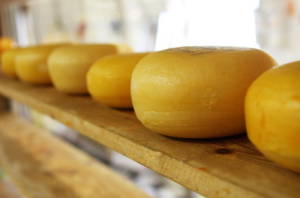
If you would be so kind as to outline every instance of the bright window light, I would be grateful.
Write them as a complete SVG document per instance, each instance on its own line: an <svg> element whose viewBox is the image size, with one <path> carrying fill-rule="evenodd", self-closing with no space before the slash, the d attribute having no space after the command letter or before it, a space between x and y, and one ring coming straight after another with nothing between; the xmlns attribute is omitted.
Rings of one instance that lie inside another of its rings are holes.
<svg viewBox="0 0 300 198"><path fill-rule="evenodd" d="M158 32L157 37L156 50L160 50L172 47L176 47L185 45L190 46L208 46L212 45L221 46L238 46L260 48L256 41L255 22L255 11L259 5L259 0L190 0L186 0L181 11L173 11L169 8L168 12L162 14L159 21ZM183 20L178 21L178 17Z"/></svg>

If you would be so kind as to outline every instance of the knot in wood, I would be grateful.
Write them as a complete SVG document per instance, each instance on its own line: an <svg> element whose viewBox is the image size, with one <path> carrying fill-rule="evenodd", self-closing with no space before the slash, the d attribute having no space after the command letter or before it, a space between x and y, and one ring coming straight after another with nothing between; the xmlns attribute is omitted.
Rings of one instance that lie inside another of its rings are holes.
<svg viewBox="0 0 300 198"><path fill-rule="evenodd" d="M218 150L217 148L216 153L221 154L229 154L230 152L231 151L225 148L221 148L219 149Z"/></svg>

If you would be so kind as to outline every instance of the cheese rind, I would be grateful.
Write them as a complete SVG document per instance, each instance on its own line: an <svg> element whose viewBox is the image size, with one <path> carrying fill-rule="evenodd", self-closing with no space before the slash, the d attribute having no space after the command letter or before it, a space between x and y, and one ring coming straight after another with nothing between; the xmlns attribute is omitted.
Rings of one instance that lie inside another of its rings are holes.
<svg viewBox="0 0 300 198"><path fill-rule="evenodd" d="M6 75L11 77L16 78L17 76L15 65L15 59L17 55L20 50L21 49L11 49L4 52L3 53L1 58L2 66L2 72Z"/></svg>
<svg viewBox="0 0 300 198"><path fill-rule="evenodd" d="M168 136L188 138L209 138L227 136L245 132L244 111L244 99L247 89L256 78L264 72L277 64L275 60L264 52L256 49L244 48L220 47L182 47L151 53L140 61L134 70L131 85L131 92L134 109L139 120L148 128L154 131Z"/></svg>
<svg viewBox="0 0 300 198"><path fill-rule="evenodd" d="M89 69L94 62L99 59L107 55L121 53L126 53L131 52L131 48L125 45L101 44L86 44L84 45L77 45L69 46L59 49L55 50L51 55L48 60L49 68L52 80L56 89L62 92L69 93L79 94L83 94L88 93L86 81L86 75Z"/></svg>
<svg viewBox="0 0 300 198"><path fill-rule="evenodd" d="M15 66L17 75L20 80L27 83L32 84L51 84L51 81L48 69L47 61L48 57L53 50L67 44L56 44L54 45L44 45L24 48L20 49L20 50L17 55L15 61Z"/></svg>
<svg viewBox="0 0 300 198"><path fill-rule="evenodd" d="M99 102L112 107L121 108L132 108L132 104L130 90L131 79L132 73L137 63L144 57L150 53L134 53L130 54L125 54L113 55L107 56L99 60L93 64L89 71L87 75L87 80L88 90L92 97Z"/></svg>
<svg viewBox="0 0 300 198"><path fill-rule="evenodd" d="M282 166L300 173L300 146L299 142L300 138L300 61L296 62L290 63L271 69L263 74L252 84L247 93L245 103L246 124L248 136L251 141L266 157Z"/></svg>

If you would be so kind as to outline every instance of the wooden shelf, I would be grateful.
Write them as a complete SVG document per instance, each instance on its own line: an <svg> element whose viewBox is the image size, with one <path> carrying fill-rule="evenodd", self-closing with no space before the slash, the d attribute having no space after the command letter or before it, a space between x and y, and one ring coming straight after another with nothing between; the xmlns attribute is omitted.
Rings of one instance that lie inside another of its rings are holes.
<svg viewBox="0 0 300 198"><path fill-rule="evenodd" d="M19 193L19 189L16 186L11 180L12 179L7 178L7 176L5 173L4 179L1 175L0 180L0 197L3 198L24 198L23 193L22 195L20 191ZM1 166L0 168L1 169ZM1 170L0 171L1 173Z"/></svg>
<svg viewBox="0 0 300 198"><path fill-rule="evenodd" d="M14 99L31 107L63 123L96 141L122 154L169 178L190 189L208 197L241 198L249 198L268 197L273 198L296 197L300 197L300 175L280 167L266 159L248 140L245 134L226 138L203 140L193 140L169 138L155 133L145 128L137 119L133 111L123 111L112 109L96 102L87 96L78 96L66 95L58 92L52 87L27 85L11 79L1 76L0 79L0 94L8 98Z"/></svg>
<svg viewBox="0 0 300 198"><path fill-rule="evenodd" d="M49 133L42 131L36 127L16 116L6 113L0 113L0 159L1 165L28 197L33 198L122 198L151 198L147 194L127 180L77 149Z"/></svg>

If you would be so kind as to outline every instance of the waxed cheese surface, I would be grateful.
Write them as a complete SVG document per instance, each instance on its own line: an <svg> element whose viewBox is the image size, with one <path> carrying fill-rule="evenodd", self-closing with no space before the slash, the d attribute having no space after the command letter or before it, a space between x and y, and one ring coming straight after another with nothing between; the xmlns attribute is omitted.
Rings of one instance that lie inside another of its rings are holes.
<svg viewBox="0 0 300 198"><path fill-rule="evenodd" d="M65 93L82 94L88 93L86 81L86 75L89 69L94 62L103 57L107 55L121 53L131 52L130 47L122 45L104 44L86 44L82 45L77 45L65 47L54 51L51 55L48 61L49 65L49 68L52 80L56 89Z"/></svg>
<svg viewBox="0 0 300 198"><path fill-rule="evenodd" d="M137 63L144 57L149 53L132 53L130 54L120 54L107 56L94 63L90 69L87 75L87 83L89 92L94 99L106 105L117 108L132 108L132 104L130 90L131 79L132 73Z"/></svg>
<svg viewBox="0 0 300 198"><path fill-rule="evenodd" d="M247 89L256 78L265 71L277 65L276 61L266 53L256 49L246 48L220 47L181 47L152 53L141 60L136 67L133 73L131 85L131 90L133 105L137 116L145 126L152 130L162 134L176 137L197 138L221 137L245 132L244 109L244 100Z"/></svg>
<svg viewBox="0 0 300 198"><path fill-rule="evenodd" d="M300 146L299 142L300 138L300 61L289 63L275 68L268 71L262 75L252 84L247 93L245 105L246 121L248 137L258 149L270 159L285 167L296 171L300 173Z"/></svg>
<svg viewBox="0 0 300 198"><path fill-rule="evenodd" d="M15 65L15 59L17 55L20 50L21 49L11 49L4 52L3 53L1 59L2 67L2 71L5 75L16 78L17 76Z"/></svg>
<svg viewBox="0 0 300 198"><path fill-rule="evenodd" d="M47 61L50 54L54 49L55 49L63 46L67 44L56 44L52 45L45 45L29 47L20 49L20 50L17 55L15 61L15 66L17 75L21 81L32 84L50 84L52 83L50 78Z"/></svg>

